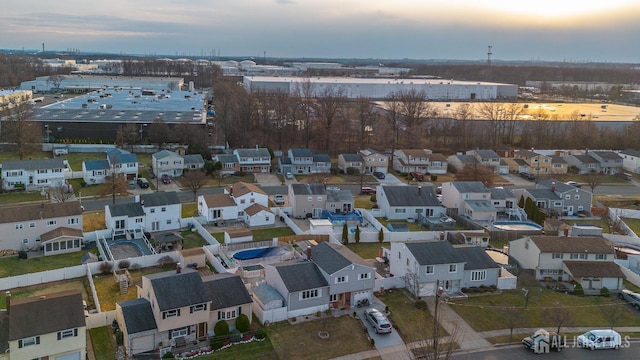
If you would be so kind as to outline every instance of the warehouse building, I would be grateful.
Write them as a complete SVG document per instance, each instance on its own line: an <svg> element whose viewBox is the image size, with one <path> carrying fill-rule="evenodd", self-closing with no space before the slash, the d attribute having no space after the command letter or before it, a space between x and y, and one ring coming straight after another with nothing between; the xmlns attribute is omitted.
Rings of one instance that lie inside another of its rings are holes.
<svg viewBox="0 0 640 360"><path fill-rule="evenodd" d="M36 93L49 93L55 91L66 93L82 93L95 90L106 89L146 89L160 91L164 90L166 91L181 90L184 84L184 79L175 77L151 77L117 76L85 75L57 75L55 76L42 76L38 77L34 80L21 83L21 90L30 90Z"/></svg>

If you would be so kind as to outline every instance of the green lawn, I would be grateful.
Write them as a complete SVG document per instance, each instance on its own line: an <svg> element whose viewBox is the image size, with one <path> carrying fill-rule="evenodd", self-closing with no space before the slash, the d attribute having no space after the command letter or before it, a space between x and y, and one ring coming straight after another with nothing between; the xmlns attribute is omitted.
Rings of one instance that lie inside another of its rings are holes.
<svg viewBox="0 0 640 360"><path fill-rule="evenodd" d="M182 203L182 217L185 218L196 216L197 216L198 212L197 203L195 202L190 202L188 203Z"/></svg>
<svg viewBox="0 0 640 360"><path fill-rule="evenodd" d="M386 304L390 312L389 318L403 338L405 342L413 342L428 339L433 336L433 318L428 309L418 309L415 305L415 301L407 296L403 290L396 289L391 292L386 292L379 296L380 300ZM439 336L447 336L448 334L445 329L439 326L438 333Z"/></svg>
<svg viewBox="0 0 640 360"><path fill-rule="evenodd" d="M78 252L50 256L24 259L19 259L18 256L13 256L0 258L0 277L5 277L39 272L49 270L79 265L81 264L81 257L87 251L80 251Z"/></svg>
<svg viewBox="0 0 640 360"><path fill-rule="evenodd" d="M269 228L256 230L251 230L253 235L254 241L259 241L270 240L275 237L288 236L296 234L288 227L277 227L273 228ZM222 242L220 243L224 243L224 236Z"/></svg>
<svg viewBox="0 0 640 360"><path fill-rule="evenodd" d="M604 217L600 219L588 220L569 220L568 222L572 225L591 225L595 226L600 227L602 228L604 233L611 233L609 225L606 217Z"/></svg>
<svg viewBox="0 0 640 360"><path fill-rule="evenodd" d="M69 165L73 171L82 171L82 161L102 160L106 160L106 153L102 152L94 153L80 153L70 152L70 153L60 157L69 161Z"/></svg>
<svg viewBox="0 0 640 360"><path fill-rule="evenodd" d="M404 223L408 225L409 231L425 231L425 229L420 226L417 222L410 222L399 220L393 220L391 221L385 218L379 218L377 219L385 228L389 222L400 223Z"/></svg>
<svg viewBox="0 0 640 360"><path fill-rule="evenodd" d="M111 359L115 360L115 350L111 339L111 335L110 328L107 326L103 327L95 328L89 330L95 358L97 359L106 360Z"/></svg>
<svg viewBox="0 0 640 360"><path fill-rule="evenodd" d="M382 246L391 247L389 242L378 243L380 242L371 243L369 242L365 243L361 242L359 244L351 243L347 244L346 246L357 254L364 259L375 259L379 254L379 250Z"/></svg>
<svg viewBox="0 0 640 360"><path fill-rule="evenodd" d="M185 249L194 248L198 248L206 245L210 245L196 232L188 231L182 231L181 234L184 240L183 247Z"/></svg>
<svg viewBox="0 0 640 360"><path fill-rule="evenodd" d="M623 218L624 223L635 233L638 234L640 234L640 219Z"/></svg>
<svg viewBox="0 0 640 360"><path fill-rule="evenodd" d="M613 326L640 326L640 320L629 307L620 302L617 297L583 296L577 296L561 293L539 288L530 288L531 293L527 310L523 307L526 305L522 290L515 290L505 291L499 295L472 296L467 299L452 300L448 304L460 315L477 331L483 331L510 328L510 322L513 321L515 327L557 327L557 321L552 315L567 311L569 318L563 326L578 326L607 327L612 326L609 320L615 321ZM562 310L553 310L558 304L562 304Z"/></svg>
<svg viewBox="0 0 640 360"><path fill-rule="evenodd" d="M223 350L217 351L211 355L201 356L196 359L200 360L229 360L246 359L269 360L279 360L278 354L274 349L268 338L263 341L255 341L245 344L237 344L229 348Z"/></svg>
<svg viewBox="0 0 640 360"><path fill-rule="evenodd" d="M26 287L11 289L11 298L14 299L30 297L34 297L57 292L73 290L81 292L84 299L87 299L87 295L85 291L85 281L88 287L88 280L84 277L46 283L43 284ZM2 296L0 299L0 309L6 309L6 297Z"/></svg>
<svg viewBox="0 0 640 360"><path fill-rule="evenodd" d="M46 200L45 196L42 196L40 192L13 192L9 193L0 194L0 204L2 205L19 203L24 202L31 202L42 201Z"/></svg>
<svg viewBox="0 0 640 360"><path fill-rule="evenodd" d="M372 209L375 203L371 201L371 197L374 195L360 195L358 196L354 196L354 206L357 208Z"/></svg>

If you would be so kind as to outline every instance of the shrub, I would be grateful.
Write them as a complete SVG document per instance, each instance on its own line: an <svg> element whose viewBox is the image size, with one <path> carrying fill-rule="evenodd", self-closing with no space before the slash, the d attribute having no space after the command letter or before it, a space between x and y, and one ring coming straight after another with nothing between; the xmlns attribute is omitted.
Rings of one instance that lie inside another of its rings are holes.
<svg viewBox="0 0 640 360"><path fill-rule="evenodd" d="M316 312L316 317L321 317L321 312L319 311Z"/></svg>
<svg viewBox="0 0 640 360"><path fill-rule="evenodd" d="M112 271L113 267L113 264L109 262L105 261L100 265L100 269L103 274L108 274Z"/></svg>
<svg viewBox="0 0 640 360"><path fill-rule="evenodd" d="M461 287L461 292L464 293L468 293L469 291L469 289L465 287L463 287L462 289Z"/></svg>
<svg viewBox="0 0 640 360"><path fill-rule="evenodd" d="M19 259L27 259L28 257L28 255L26 251L19 251L18 254Z"/></svg>
<svg viewBox="0 0 640 360"><path fill-rule="evenodd" d="M130 267L130 263L129 260L121 260L118 265L119 269L126 269Z"/></svg>
<svg viewBox="0 0 640 360"><path fill-rule="evenodd" d="M131 267L130 265L129 270L135 271L140 269L141 267L141 265L136 263L132 264L131 263Z"/></svg>
<svg viewBox="0 0 640 360"><path fill-rule="evenodd" d="M375 346L375 341L372 337L370 341L371 341L371 346Z"/></svg>
<svg viewBox="0 0 640 360"><path fill-rule="evenodd" d="M228 323L224 320L220 320L215 324L214 328L214 332L216 337L225 337L230 334L229 333L229 327Z"/></svg>
<svg viewBox="0 0 640 360"><path fill-rule="evenodd" d="M240 332L244 333L249 331L250 329L250 322L248 317L244 314L240 314L236 319L236 327Z"/></svg>
<svg viewBox="0 0 640 360"><path fill-rule="evenodd" d="M584 294L584 290L580 284L576 284L573 291L573 294L579 296L583 296Z"/></svg>
<svg viewBox="0 0 640 360"><path fill-rule="evenodd" d="M83 179L80 181L80 186L82 187L86 187L87 185L86 181Z"/></svg>
<svg viewBox="0 0 640 360"><path fill-rule="evenodd" d="M610 296L610 292L608 288L606 287L602 287L600 290L600 295L603 296L608 297Z"/></svg>
<svg viewBox="0 0 640 360"><path fill-rule="evenodd" d="M237 343L241 341L242 341L242 336L241 332L237 329L234 330L230 332L229 339L230 339L232 343Z"/></svg>
<svg viewBox="0 0 640 360"><path fill-rule="evenodd" d="M370 201L375 203L377 202L377 198L376 195L371 195L370 200Z"/></svg>
<svg viewBox="0 0 640 360"><path fill-rule="evenodd" d="M434 174L430 175L430 179L432 183L433 182L437 181L437 175L432 175Z"/></svg>
<svg viewBox="0 0 640 360"><path fill-rule="evenodd" d="M118 331L115 333L115 337L117 345L119 346L123 345L123 342L124 336L122 331Z"/></svg>
<svg viewBox="0 0 640 360"><path fill-rule="evenodd" d="M422 310L427 309L427 305L425 301L423 300L419 300L414 303L414 304L417 309L421 309Z"/></svg>
<svg viewBox="0 0 640 360"><path fill-rule="evenodd" d="M174 359L175 357L172 353L172 352L168 351L170 352L166 352L162 357L164 359Z"/></svg>
<svg viewBox="0 0 640 360"><path fill-rule="evenodd" d="M227 339L227 337L225 336L223 337L215 337L210 341L210 345L212 349L216 350L221 348L225 343Z"/></svg>
<svg viewBox="0 0 640 360"><path fill-rule="evenodd" d="M360 170L358 168L352 167L348 167L346 170L347 175L360 175Z"/></svg>
<svg viewBox="0 0 640 360"><path fill-rule="evenodd" d="M260 328L256 331L255 335L256 339L261 340L266 338L267 337L267 333L265 329L264 328Z"/></svg>

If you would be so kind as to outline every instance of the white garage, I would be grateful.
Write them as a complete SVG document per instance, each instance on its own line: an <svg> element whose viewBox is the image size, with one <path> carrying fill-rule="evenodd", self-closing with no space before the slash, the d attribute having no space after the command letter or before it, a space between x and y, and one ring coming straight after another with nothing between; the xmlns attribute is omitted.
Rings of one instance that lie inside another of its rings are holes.
<svg viewBox="0 0 640 360"><path fill-rule="evenodd" d="M130 343L129 354L136 354L154 350L155 346L155 338L154 334L144 335L146 336L134 337L130 337Z"/></svg>
<svg viewBox="0 0 640 360"><path fill-rule="evenodd" d="M58 356L55 357L55 360L81 360L81 354L78 350L78 352L75 352L62 355Z"/></svg>

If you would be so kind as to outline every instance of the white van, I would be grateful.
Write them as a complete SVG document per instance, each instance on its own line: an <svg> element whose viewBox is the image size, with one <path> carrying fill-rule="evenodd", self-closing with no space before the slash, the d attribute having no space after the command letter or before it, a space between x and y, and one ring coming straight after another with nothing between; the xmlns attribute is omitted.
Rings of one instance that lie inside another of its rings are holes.
<svg viewBox="0 0 640 360"><path fill-rule="evenodd" d="M578 347L587 348L592 350L601 349L619 349L621 345L622 341L621 336L616 331L609 329L600 329L596 330L591 330L581 335L577 339Z"/></svg>

